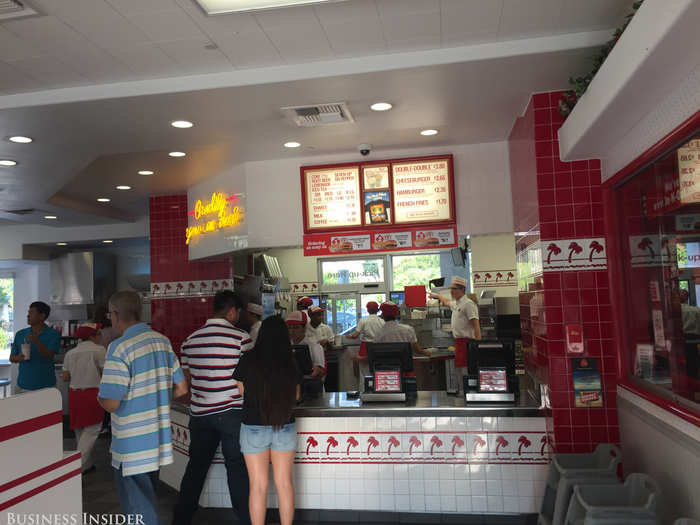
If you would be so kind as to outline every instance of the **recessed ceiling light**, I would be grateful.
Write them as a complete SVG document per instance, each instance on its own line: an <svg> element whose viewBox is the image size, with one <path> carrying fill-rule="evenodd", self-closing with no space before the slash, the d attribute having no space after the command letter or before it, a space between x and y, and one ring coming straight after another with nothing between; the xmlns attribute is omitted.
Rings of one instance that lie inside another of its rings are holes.
<svg viewBox="0 0 700 525"><path fill-rule="evenodd" d="M25 144L33 142L33 139L29 137L23 136L12 136L8 138L9 141L15 143Z"/></svg>
<svg viewBox="0 0 700 525"><path fill-rule="evenodd" d="M142 175L153 175L154 173L154 171L150 170L142 170L137 172L139 173L137 174Z"/></svg>
<svg viewBox="0 0 700 525"><path fill-rule="evenodd" d="M176 128L185 129L193 127L193 123L189 121L183 120L178 120L171 122L171 126L175 127Z"/></svg>
<svg viewBox="0 0 700 525"><path fill-rule="evenodd" d="M392 109L392 104L385 102L379 102L371 105L370 108L374 111L386 111Z"/></svg>
<svg viewBox="0 0 700 525"><path fill-rule="evenodd" d="M438 130L434 129L426 129L424 130L423 130L419 133L423 136L431 136L436 135L440 132Z"/></svg>
<svg viewBox="0 0 700 525"><path fill-rule="evenodd" d="M186 156L186 153L184 152L177 151L173 151L169 153L170 158L171 157L182 157Z"/></svg>
<svg viewBox="0 0 700 525"><path fill-rule="evenodd" d="M64 242L57 242L56 245L59 246L67 246L68 243Z"/></svg>
<svg viewBox="0 0 700 525"><path fill-rule="evenodd" d="M301 146L302 145L298 142L292 141L284 143L284 147L289 148L297 148Z"/></svg>
<svg viewBox="0 0 700 525"><path fill-rule="evenodd" d="M107 198L97 198L97 201L102 203L106 203L111 201L111 199Z"/></svg>
<svg viewBox="0 0 700 525"><path fill-rule="evenodd" d="M131 186L125 185L120 185L115 187L117 188L115 189L122 190L130 190L131 188Z"/></svg>
<svg viewBox="0 0 700 525"><path fill-rule="evenodd" d="M110 244L113 243L113 240L103 240L102 242L106 244Z"/></svg>
<svg viewBox="0 0 700 525"><path fill-rule="evenodd" d="M340 0L196 0L202 9L209 15L223 14L227 13L279 8L283 7L296 6L308 4L321 4L333 1L336 2Z"/></svg>
<svg viewBox="0 0 700 525"><path fill-rule="evenodd" d="M7 159L0 159L0 166L12 167L17 165L17 162L13 160Z"/></svg>
<svg viewBox="0 0 700 525"><path fill-rule="evenodd" d="M48 215L44 216L44 219L51 220L56 220L57 218L57 216L51 215Z"/></svg>

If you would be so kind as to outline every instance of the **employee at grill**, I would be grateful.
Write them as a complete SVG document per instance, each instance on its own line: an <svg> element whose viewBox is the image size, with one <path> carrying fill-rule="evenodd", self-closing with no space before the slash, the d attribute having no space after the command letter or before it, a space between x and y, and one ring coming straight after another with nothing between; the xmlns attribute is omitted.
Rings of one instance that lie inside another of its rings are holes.
<svg viewBox="0 0 700 525"><path fill-rule="evenodd" d="M467 346L469 340L481 340L481 332L477 305L466 296L466 280L456 275L449 286L451 299L435 293L430 293L430 297L437 299L442 303L450 307L452 311L451 320L452 333L455 340L455 364L459 391L463 391L463 378L467 371Z"/></svg>
<svg viewBox="0 0 700 525"><path fill-rule="evenodd" d="M399 311L399 306L392 302L388 301L381 304L380 307L385 324L374 339L374 343L394 343L398 342L411 343L414 354L427 356L431 356L430 352L422 348L418 343L416 334L414 328L410 326L398 323Z"/></svg>

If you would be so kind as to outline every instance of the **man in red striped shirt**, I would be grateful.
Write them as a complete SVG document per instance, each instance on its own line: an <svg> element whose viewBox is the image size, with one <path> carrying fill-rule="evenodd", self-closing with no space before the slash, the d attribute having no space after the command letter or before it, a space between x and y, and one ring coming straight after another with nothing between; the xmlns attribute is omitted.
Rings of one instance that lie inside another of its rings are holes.
<svg viewBox="0 0 700 525"><path fill-rule="evenodd" d="M224 457L232 506L242 524L251 524L248 508L249 486L247 470L240 450L239 439L243 399L232 376L242 354L252 349L253 344L247 332L235 328L243 302L232 290L222 290L214 296L214 315L202 327L191 334L181 346L181 365L191 390L189 461L181 483L179 500L174 510L173 525L189 525L195 512L206 477L219 443Z"/></svg>

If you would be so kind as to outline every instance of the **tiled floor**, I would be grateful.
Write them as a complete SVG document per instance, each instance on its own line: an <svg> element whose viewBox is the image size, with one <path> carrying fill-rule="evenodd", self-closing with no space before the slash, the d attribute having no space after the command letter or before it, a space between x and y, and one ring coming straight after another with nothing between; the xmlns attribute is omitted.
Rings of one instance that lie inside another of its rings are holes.
<svg viewBox="0 0 700 525"><path fill-rule="evenodd" d="M94 452L96 471L83 476L83 512L90 514L111 514L120 512L120 504L112 476L113 476L109 453L109 435L102 435L96 445ZM455 516L447 521L438 515L426 515L425 521L417 521L418 516L414 514L400 517L394 514L395 520L390 523L410 523L416 525L448 523L453 524L471 524L488 525L529 523L533 520L518 519L514 516L509 517L481 516ZM233 510L228 509L200 509L195 517L192 525L231 525L235 523ZM163 525L170 525L174 506L177 499L177 492L164 484L159 487L159 513ZM353 524L372 525L386 525L388 521L377 522L369 521L375 517L358 515L351 517ZM64 430L64 450L75 450L75 440L70 430ZM304 521L295 521L295 525L331 525L331 523L313 519ZM345 524L334 519L332 525L350 525L349 521ZM323 519L320 515L316 518Z"/></svg>

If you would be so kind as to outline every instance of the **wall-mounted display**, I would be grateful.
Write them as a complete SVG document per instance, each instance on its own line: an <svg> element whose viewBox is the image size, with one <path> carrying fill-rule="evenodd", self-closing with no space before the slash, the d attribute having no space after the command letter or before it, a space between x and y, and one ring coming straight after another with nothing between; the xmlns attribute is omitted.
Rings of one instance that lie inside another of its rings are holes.
<svg viewBox="0 0 700 525"><path fill-rule="evenodd" d="M384 165L382 166L367 166L363 167L363 175L364 189L366 190L381 189L389 189L389 165Z"/></svg>
<svg viewBox="0 0 700 525"><path fill-rule="evenodd" d="M307 230L322 230L339 229L361 225L362 221L361 200L359 170L358 166L343 166L318 169L313 169L302 171L303 180L302 189L304 199L305 225Z"/></svg>
<svg viewBox="0 0 700 525"><path fill-rule="evenodd" d="M420 223L444 221L452 219L452 202L450 173L448 159L440 159L431 161L415 161L403 163L392 164L393 193L395 214L395 220L396 224L413 223Z"/></svg>
<svg viewBox="0 0 700 525"><path fill-rule="evenodd" d="M377 225L378 224L391 224L391 204L389 191L373 191L371 192L364 192L364 198L365 224Z"/></svg>

